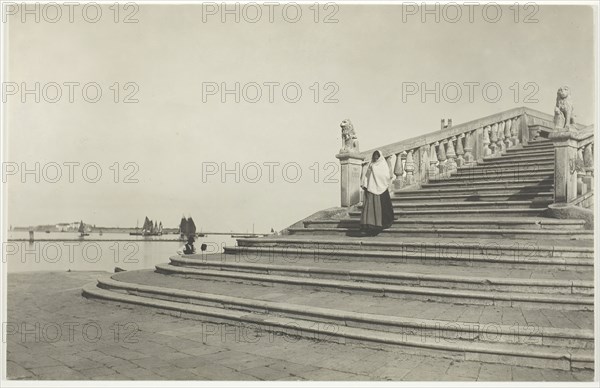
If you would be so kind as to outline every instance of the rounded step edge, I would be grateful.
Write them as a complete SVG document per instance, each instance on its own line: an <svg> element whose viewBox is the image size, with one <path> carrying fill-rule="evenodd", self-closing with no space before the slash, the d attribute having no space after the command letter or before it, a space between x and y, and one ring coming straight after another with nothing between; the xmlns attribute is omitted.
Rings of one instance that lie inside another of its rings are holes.
<svg viewBox="0 0 600 388"><path fill-rule="evenodd" d="M290 313L294 316L305 316L313 318L336 320L338 324L347 325L348 321L371 325L376 325L383 328L398 327L418 328L428 330L442 327L446 330L453 332L466 332L471 335L472 339L486 339L492 342L505 342L506 338L492 338L493 333L501 336L526 337L519 339L515 338L517 343L528 342L527 337L534 336L536 345L559 346L558 342L564 344L563 340L572 340L580 343L593 344L594 337L593 330L581 329L529 326L517 327L523 330L520 334L513 324L509 325L498 323L484 324L482 328L480 323L472 322L461 322L415 317L411 318L398 315L388 315L368 313L305 305L271 301L177 289L159 286L147 285L125 282L110 277L98 279L98 286L102 289L119 289L129 292L143 292L150 295L158 295L171 296L182 299L186 302L193 300L204 301L219 306L235 307L240 310L250 308L253 312L276 313ZM491 338L474 338L473 334L481 333L489 334ZM527 328L533 329L528 333Z"/></svg>
<svg viewBox="0 0 600 388"><path fill-rule="evenodd" d="M200 270L192 268L179 267L166 264L156 266L157 270L165 273L227 281L260 283L267 285L273 283L296 287L307 287L332 290L339 292L343 290L384 296L422 300L457 301L464 304L483 305L536 306L559 307L564 310L592 311L594 306L594 298L585 295L533 294L522 294L511 292L491 292L471 290L443 289L432 287L420 287L370 283L328 279L302 278L288 276L274 275L253 274L246 272Z"/></svg>
<svg viewBox="0 0 600 388"><path fill-rule="evenodd" d="M541 288L540 293L548 293L548 289L566 290L569 292L555 292L559 294L594 295L594 281L539 278L506 278L436 274L409 272L398 272L367 270L345 269L304 265L289 265L254 263L233 263L229 262L192 259L177 257L170 257L170 265L195 268L207 267L222 270L232 269L256 273L271 274L285 273L314 277L314 275L337 276L333 279L350 279L356 281L363 281L367 279L376 283L397 284L407 282L411 285L419 285L423 282L427 282L454 285L463 285L449 288L466 289L479 285L491 288L491 291L508 292L536 292L535 288ZM514 287L522 291L511 291L509 287Z"/></svg>
<svg viewBox="0 0 600 388"><path fill-rule="evenodd" d="M295 318L284 318L241 312L177 302L158 300L113 292L99 288L93 283L83 287L82 295L87 298L138 306L155 310L166 310L177 317L219 323L224 322L238 324L250 323L270 331L306 338L333 342L384 345L390 349L401 347L409 351L430 351L428 355L456 359L460 359L543 368L550 368L564 370L593 369L594 357L593 351L587 349L569 352L563 349L539 348L532 345L479 343L465 340L439 341L424 342L421 336L385 332L346 326L340 326L333 330L330 323L308 321Z"/></svg>

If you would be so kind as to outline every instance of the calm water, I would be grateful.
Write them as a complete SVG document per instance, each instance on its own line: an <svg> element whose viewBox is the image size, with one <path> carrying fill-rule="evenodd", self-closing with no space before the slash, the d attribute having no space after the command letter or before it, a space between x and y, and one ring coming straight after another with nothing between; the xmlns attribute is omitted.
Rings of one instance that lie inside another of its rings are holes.
<svg viewBox="0 0 600 388"><path fill-rule="evenodd" d="M81 239L78 233L59 232L45 233L35 232L33 244L28 241L29 235L27 231L9 231L8 236L8 241L3 244L2 258L7 264L8 272L45 271L104 271L113 272L116 266L128 270L153 268L157 264L169 262L169 257L175 255L178 248L184 244L178 239L178 235L168 235L148 237L134 236L124 233L104 233L101 237L98 233L93 233ZM235 246L236 240L228 235L209 235L197 238L195 245L198 251L201 243L207 244L207 253L217 253L222 252L224 246Z"/></svg>

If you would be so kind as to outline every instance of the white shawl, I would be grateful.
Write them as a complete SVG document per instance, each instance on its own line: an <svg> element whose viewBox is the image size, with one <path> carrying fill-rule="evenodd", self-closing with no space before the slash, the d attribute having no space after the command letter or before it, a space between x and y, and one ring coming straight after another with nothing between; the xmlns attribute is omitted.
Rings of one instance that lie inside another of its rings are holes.
<svg viewBox="0 0 600 388"><path fill-rule="evenodd" d="M390 169L382 153L379 150L380 158L375 162L370 162L365 175L362 181L362 187L364 187L370 192L374 194L379 195L388 190L390 184L392 179Z"/></svg>

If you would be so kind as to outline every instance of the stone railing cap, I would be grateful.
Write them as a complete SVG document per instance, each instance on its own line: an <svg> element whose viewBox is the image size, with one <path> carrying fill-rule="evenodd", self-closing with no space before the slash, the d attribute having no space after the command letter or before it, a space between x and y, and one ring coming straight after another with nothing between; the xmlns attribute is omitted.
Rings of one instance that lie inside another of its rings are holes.
<svg viewBox="0 0 600 388"><path fill-rule="evenodd" d="M549 122L553 122L553 115L523 106L511 109L456 125L448 129L435 131L422 135L410 138L402 141L371 149L360 153L365 160L377 149L381 150L385 157L401 152L406 151L428 145L437 141L443 141L454 136L459 136L464 133L489 125L493 124L494 121L501 121L524 114ZM586 126L578 124L574 126L582 132Z"/></svg>

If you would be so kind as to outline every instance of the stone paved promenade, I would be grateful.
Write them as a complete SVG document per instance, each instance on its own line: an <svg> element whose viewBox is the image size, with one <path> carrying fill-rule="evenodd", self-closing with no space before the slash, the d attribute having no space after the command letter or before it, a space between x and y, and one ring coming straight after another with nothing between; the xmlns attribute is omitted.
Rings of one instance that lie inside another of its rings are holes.
<svg viewBox="0 0 600 388"><path fill-rule="evenodd" d="M93 272L45 272L41 273L11 274L8 278L7 375L8 379L105 380L391 380L416 381L420 380L467 381L591 381L593 373L547 370L437 358L363 347L273 335L259 327L237 327L226 324L221 325L163 315L142 307L125 307L82 298L81 287L107 273Z"/></svg>

